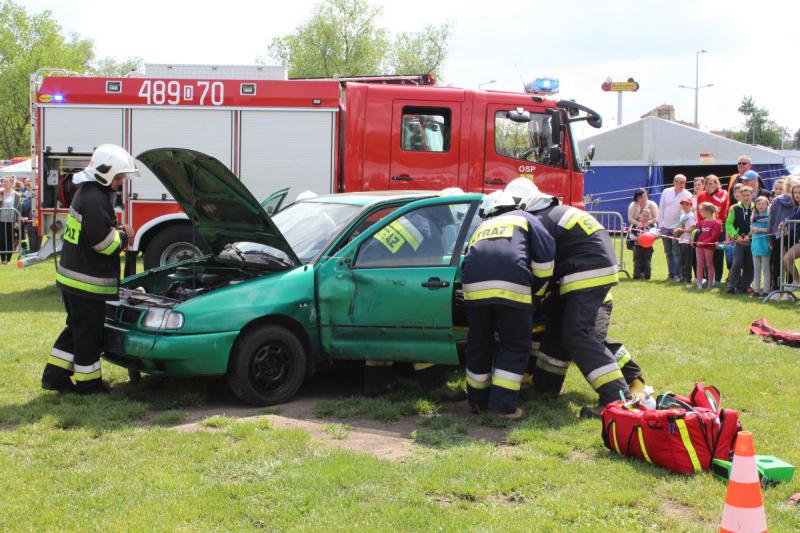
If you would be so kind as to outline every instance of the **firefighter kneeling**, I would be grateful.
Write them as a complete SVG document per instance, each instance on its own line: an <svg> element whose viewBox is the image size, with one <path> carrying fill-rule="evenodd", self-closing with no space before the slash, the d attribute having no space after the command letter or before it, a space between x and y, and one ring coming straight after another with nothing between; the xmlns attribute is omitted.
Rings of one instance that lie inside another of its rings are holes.
<svg viewBox="0 0 800 533"><path fill-rule="evenodd" d="M119 253L126 246L131 230L126 226L118 227L113 205L114 191L119 190L128 175L136 172L133 159L127 151L116 145L101 145L94 151L89 166L73 180L78 187L70 207L64 237L64 242L56 275L56 279L67 313L66 326L55 342L42 377L42 388L49 390L90 394L107 392L101 381L100 359L105 317L105 301L117 298L120 273Z"/></svg>
<svg viewBox="0 0 800 533"><path fill-rule="evenodd" d="M537 392L557 395L560 391L570 362L574 361L586 379L599 396L599 405L593 408L583 408L582 416L599 416L605 405L621 398L631 398L631 392L616 357L594 334L599 310L603 305L611 287L618 284L616 258L606 231L590 214L574 207L560 205L558 199L540 192L530 180L518 179L508 185L506 192L520 203L520 207L537 218L555 240L556 246L554 278L556 282L546 314L548 319L545 335L537 353L537 361L534 371L533 386Z"/></svg>
<svg viewBox="0 0 800 533"><path fill-rule="evenodd" d="M545 293L547 283L553 274L554 240L539 221L528 213L518 210L512 198L503 192L496 192L488 196L482 206L483 213L487 218L471 236L462 269L462 283L469 324L466 357L466 375L468 400L473 411L478 413L487 411L492 416L514 420L522 417L522 411L517 404L521 381L528 365L534 302ZM493 361L495 331L499 337L499 350Z"/></svg>

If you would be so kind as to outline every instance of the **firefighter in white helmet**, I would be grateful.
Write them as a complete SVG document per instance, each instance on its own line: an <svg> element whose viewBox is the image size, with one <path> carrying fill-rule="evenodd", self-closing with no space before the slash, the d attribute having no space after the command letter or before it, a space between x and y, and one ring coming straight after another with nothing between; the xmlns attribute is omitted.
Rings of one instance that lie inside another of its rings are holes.
<svg viewBox="0 0 800 533"><path fill-rule="evenodd" d="M78 187L70 206L64 234L64 242L56 275L56 282L61 292L67 314L66 326L55 342L42 377L42 388L50 390L91 394L108 392L101 380L100 360L105 314L105 302L117 298L120 275L119 256L131 236L131 229L126 225L118 226L113 204L115 191L120 190L125 179L137 172L133 159L127 151L117 145L105 144L96 148L89 164L73 181Z"/></svg>
<svg viewBox="0 0 800 533"><path fill-rule="evenodd" d="M466 375L468 400L474 413L488 412L489 416L514 420L522 416L522 410L518 406L518 393L529 359L533 313L533 308L544 293L552 272L555 247L554 240L536 217L517 209L515 201L507 192L498 191L489 195L481 208L481 215L486 218L471 235L462 268L462 284L469 325L466 355ZM494 356L495 332L499 338L499 348Z"/></svg>
<svg viewBox="0 0 800 533"><path fill-rule="evenodd" d="M542 192L529 180L517 179L508 184L507 190L524 210L539 219L555 241L555 261L553 275L556 284L549 297L545 337L536 352L537 359L532 386L537 392L558 395L570 363L574 361L586 379L599 395L599 405L593 408L583 407L581 416L598 416L605 405L622 397L630 399L631 393L621 368L626 361L619 361L594 333L599 310L606 298L611 287L618 283L616 258L607 233L591 214L577 208L561 205L557 199Z"/></svg>

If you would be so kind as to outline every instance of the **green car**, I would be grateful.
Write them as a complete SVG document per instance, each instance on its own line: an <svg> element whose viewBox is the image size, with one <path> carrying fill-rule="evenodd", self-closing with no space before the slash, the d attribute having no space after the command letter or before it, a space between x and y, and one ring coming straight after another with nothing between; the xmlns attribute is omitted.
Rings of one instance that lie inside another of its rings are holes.
<svg viewBox="0 0 800 533"><path fill-rule="evenodd" d="M159 178L194 223L198 239L204 239L212 254L150 270L123 280L118 300L107 303L105 359L126 368L160 376L197 376L224 375L236 397L259 406L289 401L307 377L330 360L385 360L458 364L457 343L463 341L466 328L459 285L460 265L467 238L479 221L477 213L482 194L468 194L440 197L436 191L386 191L328 195L296 202L271 215L218 159L187 149L164 148L147 151L137 158Z"/></svg>

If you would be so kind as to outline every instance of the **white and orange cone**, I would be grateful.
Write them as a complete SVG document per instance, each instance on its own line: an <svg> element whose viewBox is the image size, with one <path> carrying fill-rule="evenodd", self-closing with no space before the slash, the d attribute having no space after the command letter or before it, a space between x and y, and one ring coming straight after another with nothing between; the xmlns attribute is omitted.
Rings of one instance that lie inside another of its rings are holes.
<svg viewBox="0 0 800 533"><path fill-rule="evenodd" d="M758 471L756 465L752 433L745 431L740 431L737 436L734 453L720 529L720 533L762 533L767 531L766 517Z"/></svg>

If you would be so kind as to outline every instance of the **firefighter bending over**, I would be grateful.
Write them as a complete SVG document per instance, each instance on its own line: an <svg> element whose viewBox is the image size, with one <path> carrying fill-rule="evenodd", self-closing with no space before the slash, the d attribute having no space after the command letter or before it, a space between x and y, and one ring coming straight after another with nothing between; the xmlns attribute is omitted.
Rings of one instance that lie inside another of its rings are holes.
<svg viewBox="0 0 800 533"><path fill-rule="evenodd" d="M533 385L536 392L556 394L560 392L570 362L574 361L586 379L599 396L599 405L592 408L585 407L580 413L584 416L599 416L606 404L622 398L631 398L631 393L613 353L594 335L598 313L611 287L618 284L616 258L607 233L591 214L571 206L560 205L558 199L543 193L529 180L518 178L507 186L506 191L519 202L520 206L540 220L556 243L554 278L557 286L553 291L545 337L539 349L537 365L534 372Z"/></svg>
<svg viewBox="0 0 800 533"><path fill-rule="evenodd" d="M517 405L521 381L528 365L534 304L545 292L547 284L553 273L555 246L553 238L535 217L517 209L514 200L505 192L494 192L485 199L482 211L487 218L475 231L470 238L462 269L462 284L469 325L466 356L467 396L472 410L477 413L486 412L492 417L516 420L522 416L522 409ZM499 335L499 351L493 359L495 332Z"/></svg>
<svg viewBox="0 0 800 533"><path fill-rule="evenodd" d="M120 275L120 253L126 245L131 233L128 226L118 226L113 204L114 192L120 189L124 179L136 172L133 157L121 147L107 144L99 146L94 152L88 167L73 180L78 187L69 209L64 236L64 242L56 275L56 279L67 313L66 326L55 342L42 377L43 389L65 392L75 391L81 394L94 394L108 392L101 380L100 360L105 316L105 301L117 298Z"/></svg>

